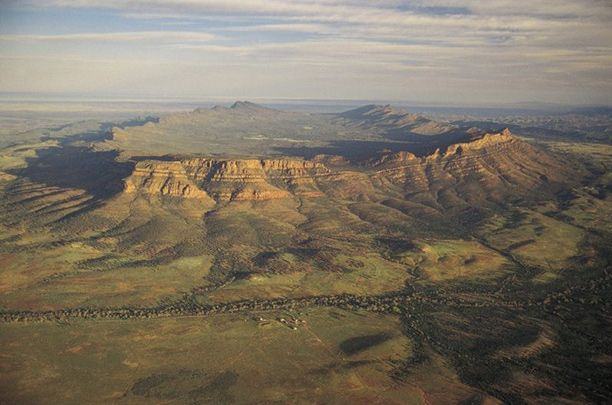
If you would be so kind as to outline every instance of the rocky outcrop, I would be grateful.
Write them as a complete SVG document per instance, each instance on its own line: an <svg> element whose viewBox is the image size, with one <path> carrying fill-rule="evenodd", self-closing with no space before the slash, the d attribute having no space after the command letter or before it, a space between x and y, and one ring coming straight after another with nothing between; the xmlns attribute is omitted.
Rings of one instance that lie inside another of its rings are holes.
<svg viewBox="0 0 612 405"><path fill-rule="evenodd" d="M385 153L378 158L372 159L369 163L370 166L377 167L384 165L391 165L404 162L418 162L419 158L411 152L401 151L402 152L390 153Z"/></svg>
<svg viewBox="0 0 612 405"><path fill-rule="evenodd" d="M391 168L400 166L404 163L417 164L456 157L464 155L477 155L501 153L507 152L512 153L511 149L529 148L535 150L533 147L513 136L509 130L506 129L499 133L486 133L468 142L455 143L446 147L444 151L438 149L429 155L418 157L414 154L406 151L384 153L377 158L371 160L368 165L375 168Z"/></svg>
<svg viewBox="0 0 612 405"><path fill-rule="evenodd" d="M182 161L183 165L191 176L199 180L206 179L221 181L222 180L231 180L235 179L246 182L252 181L257 182L263 179L292 180L325 174L329 172L322 163L314 162L305 160L289 159L219 159L195 158Z"/></svg>
<svg viewBox="0 0 612 405"><path fill-rule="evenodd" d="M263 200L290 197L291 193L307 192L312 193L314 189L314 181L316 177L327 175L329 171L323 164L306 160L288 159L216 159L197 158L184 161L183 164L189 174L218 200Z"/></svg>
<svg viewBox="0 0 612 405"><path fill-rule="evenodd" d="M209 195L220 201L268 200L272 199L289 198L292 194L317 195L318 191L314 182L315 178L328 175L329 171L322 163L295 159L225 159L193 158L180 161L144 161L137 164L133 174L125 182L125 191L129 193L135 192L187 198L208 198Z"/></svg>
<svg viewBox="0 0 612 405"><path fill-rule="evenodd" d="M13 175L0 171L0 182L7 182L15 180L18 177Z"/></svg>
<svg viewBox="0 0 612 405"><path fill-rule="evenodd" d="M210 198L206 192L198 187L188 176L181 162L177 161L143 161L137 163L132 175L125 180L124 187L124 191L128 193L141 193L151 195L167 196L171 197L190 198L208 199Z"/></svg>
<svg viewBox="0 0 612 405"><path fill-rule="evenodd" d="M429 206L449 206L482 205L484 201L500 203L508 196L516 197L533 194L533 190L554 190L554 184L567 182L572 170L547 153L513 136L508 129L500 133L486 134L472 141L450 145L443 151L437 150L428 156L418 157L406 152L388 153L369 163L373 170L372 179L377 185L382 186L390 183L401 187L414 198Z"/></svg>
<svg viewBox="0 0 612 405"><path fill-rule="evenodd" d="M523 145L518 145L520 141L511 134L510 130L506 128L500 133L486 133L481 137L468 142L454 144L449 146L443 156L448 157L455 155L459 155L463 153L467 153L480 150L486 150L489 152L498 151L502 148L511 148L517 146L519 147Z"/></svg>

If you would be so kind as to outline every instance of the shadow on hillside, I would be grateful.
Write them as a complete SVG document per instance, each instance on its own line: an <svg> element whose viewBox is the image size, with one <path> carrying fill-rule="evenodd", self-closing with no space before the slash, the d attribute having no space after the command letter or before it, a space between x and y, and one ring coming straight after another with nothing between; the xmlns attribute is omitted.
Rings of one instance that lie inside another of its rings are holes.
<svg viewBox="0 0 612 405"><path fill-rule="evenodd" d="M394 141L406 141L408 140L413 143L424 145L446 146L453 143L462 142L469 139L469 134L465 133L467 128L461 128L437 135L424 135L410 132L403 129L392 128L385 131L385 138Z"/></svg>
<svg viewBox="0 0 612 405"><path fill-rule="evenodd" d="M345 140L331 141L327 146L315 147L300 146L292 147L275 147L274 151L287 156L295 156L309 159L319 154L334 155L342 156L350 160L357 161L373 157L382 152L387 151L394 152L407 151L419 156L424 156L432 153L438 148L443 150L450 144L467 140L468 138L465 133L453 133L439 136L420 136L410 141L375 141L353 140Z"/></svg>
<svg viewBox="0 0 612 405"><path fill-rule="evenodd" d="M181 160L181 158L187 157L189 156L175 155L138 155L136 156L132 156L131 155L130 160L137 162L152 160L157 161L165 161L170 162L174 161Z"/></svg>
<svg viewBox="0 0 612 405"><path fill-rule="evenodd" d="M301 157L307 159L313 158L314 156L323 154L328 155L335 155L342 156L351 160L361 160L375 155L385 150L390 150L395 152L403 150L408 150L412 151L417 146L411 143L398 142L376 141L343 140L331 141L327 146L315 147L300 146L292 147L275 147L274 151L283 155Z"/></svg>
<svg viewBox="0 0 612 405"><path fill-rule="evenodd" d="M11 174L27 178L34 182L61 188L82 189L95 198L93 202L99 202L113 196L122 191L123 185L123 179L130 175L133 169L133 163L127 162L117 162L115 159L118 153L114 151L96 152L88 148L65 145L61 147L37 150L37 157L27 158L27 168L13 170Z"/></svg>
<svg viewBox="0 0 612 405"><path fill-rule="evenodd" d="M159 117L149 115L144 117L137 117L132 119L126 120L117 124L110 123L109 125L112 127L116 126L117 127L124 128L144 125L148 123L159 123Z"/></svg>

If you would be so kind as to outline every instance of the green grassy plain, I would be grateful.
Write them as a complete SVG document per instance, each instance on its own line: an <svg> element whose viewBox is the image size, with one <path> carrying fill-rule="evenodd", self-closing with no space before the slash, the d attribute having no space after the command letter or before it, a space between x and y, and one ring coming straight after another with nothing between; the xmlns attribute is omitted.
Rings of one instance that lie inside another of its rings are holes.
<svg viewBox="0 0 612 405"><path fill-rule="evenodd" d="M1 348L0 382L5 400L22 403L110 403L192 402L239 403L289 402L296 403L326 402L421 403L426 390L410 382L398 384L389 375L403 359L411 356L411 341L401 334L397 317L330 309L315 309L292 315L306 322L294 330L276 320L292 314L272 313L215 316L211 318L185 318L135 321L75 321L68 324L14 324L1 326L0 343ZM449 379L450 384L463 387L447 369L443 375L434 376L440 382Z"/></svg>

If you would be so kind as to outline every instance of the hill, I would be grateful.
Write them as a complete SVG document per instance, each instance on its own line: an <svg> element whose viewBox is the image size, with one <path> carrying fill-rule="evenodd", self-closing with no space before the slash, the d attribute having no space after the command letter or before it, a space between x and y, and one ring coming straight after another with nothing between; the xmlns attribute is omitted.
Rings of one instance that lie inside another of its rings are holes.
<svg viewBox="0 0 612 405"><path fill-rule="evenodd" d="M160 118L159 122L149 122L143 125L124 128L113 128L110 138L97 145L102 150L122 150L124 156L178 154L191 154L257 156L285 154L306 156L316 154L322 151L332 151L337 154L345 154L352 144L362 148L365 144L369 153L388 147L422 149L426 145L469 138L465 133L448 124L440 123L387 106L369 106L339 114L317 114L280 111L248 102L236 102L230 107L216 106L210 109L197 109L191 112L171 114ZM309 149L318 152L308 153Z"/></svg>
<svg viewBox="0 0 612 405"><path fill-rule="evenodd" d="M349 124L355 125L366 130L382 130L388 137L392 136L405 138L411 134L422 135L440 135L451 131L458 128L449 124L440 123L418 114L413 114L401 109L395 108L389 105L367 105L365 106L338 114L338 116L349 121Z"/></svg>

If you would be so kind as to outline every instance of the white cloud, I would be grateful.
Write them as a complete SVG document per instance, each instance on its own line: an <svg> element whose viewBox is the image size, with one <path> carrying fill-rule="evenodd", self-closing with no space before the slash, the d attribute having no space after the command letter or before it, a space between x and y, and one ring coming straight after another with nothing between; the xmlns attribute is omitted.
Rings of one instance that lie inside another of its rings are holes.
<svg viewBox="0 0 612 405"><path fill-rule="evenodd" d="M157 41L161 42L170 41L182 41L193 42L210 41L214 39L215 35L204 32L174 31L141 31L139 32L119 32L97 33L86 33L64 34L34 35L0 35L0 41L20 41L43 42L51 41L56 42L64 41L121 42L146 41Z"/></svg>
<svg viewBox="0 0 612 405"><path fill-rule="evenodd" d="M261 24L241 25L237 25L223 28L224 31L243 32L290 32L315 33L319 34L324 33L331 33L337 30L330 26L325 24L303 23L276 23L272 24Z"/></svg>
<svg viewBox="0 0 612 405"><path fill-rule="evenodd" d="M467 94L496 98L503 92L507 97L541 98L594 98L608 102L612 92L612 3L604 0L368 0L32 0L28 6L42 8L74 8L105 9L117 17L130 18L138 26L185 25L202 31L166 31L9 34L0 35L0 49L6 57L13 57L5 66L5 71L19 77L15 70L22 69L28 52L49 58L40 63L52 66L54 81L45 86L95 87L99 82L108 88L127 85L133 79L133 87L145 91L148 83L152 91L183 93L197 91L260 91L259 96L303 96L328 85L336 95L371 98L435 97L442 99L464 98ZM115 49L82 49L81 44L125 44ZM116 61L123 68L98 66L88 70L100 58ZM69 65L55 60L69 54L82 61ZM17 85L5 78L0 90ZM92 80L69 80L79 75L90 75ZM45 87L44 79L26 84ZM54 44L43 49L38 43Z"/></svg>

